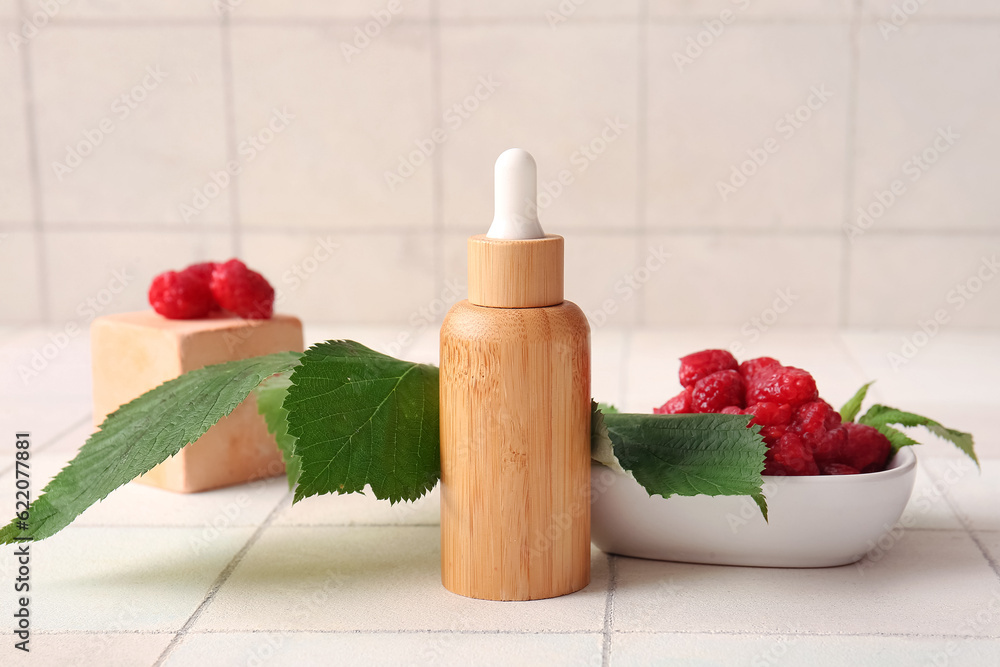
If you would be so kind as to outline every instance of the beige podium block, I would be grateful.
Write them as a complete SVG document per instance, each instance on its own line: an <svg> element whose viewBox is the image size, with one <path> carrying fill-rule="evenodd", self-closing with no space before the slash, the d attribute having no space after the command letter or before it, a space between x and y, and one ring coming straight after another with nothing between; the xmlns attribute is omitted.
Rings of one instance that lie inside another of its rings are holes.
<svg viewBox="0 0 1000 667"><path fill-rule="evenodd" d="M94 425L100 425L109 413L147 391L186 372L210 365L283 351L302 351L304 343L300 319L286 315L275 315L271 320L246 320L230 316L196 320L171 320L149 310L105 316L95 319L91 326L94 416ZM285 467L274 439L267 431L263 418L257 414L255 397L251 396L196 441L186 446L178 453L134 481L180 493L190 493L230 486L282 474Z"/></svg>

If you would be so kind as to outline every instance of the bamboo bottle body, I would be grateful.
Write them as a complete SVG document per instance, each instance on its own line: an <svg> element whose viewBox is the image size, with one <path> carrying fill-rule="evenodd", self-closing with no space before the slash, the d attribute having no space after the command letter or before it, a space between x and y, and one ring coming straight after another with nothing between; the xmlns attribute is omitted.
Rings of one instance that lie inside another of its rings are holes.
<svg viewBox="0 0 1000 667"><path fill-rule="evenodd" d="M441 504L442 582L449 590L470 597L495 600L531 600L567 594L587 586L590 576L590 330L584 313L570 301L543 308L489 308L462 301L453 307L443 323L441 333L441 443L442 493Z"/></svg>

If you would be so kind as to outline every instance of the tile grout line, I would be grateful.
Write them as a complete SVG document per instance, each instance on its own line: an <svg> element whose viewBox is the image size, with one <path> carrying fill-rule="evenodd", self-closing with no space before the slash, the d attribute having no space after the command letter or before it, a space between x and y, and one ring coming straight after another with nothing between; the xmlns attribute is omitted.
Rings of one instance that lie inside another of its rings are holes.
<svg viewBox="0 0 1000 667"><path fill-rule="evenodd" d="M232 47L229 12L222 12L221 20L219 24L220 34L220 54L223 79L224 121L226 129L225 141L227 158L227 164L238 161L236 134L235 91L233 76ZM229 226L231 254L235 257L240 257L242 253L241 229L242 225L239 195L239 187L240 173L231 174L228 192L228 200L230 211L230 222ZM207 225L202 225L202 235L206 230Z"/></svg>
<svg viewBox="0 0 1000 667"><path fill-rule="evenodd" d="M29 41L23 45L20 54L25 123L33 216L32 228L35 241L36 285L39 298L39 307L38 319L42 322L48 322L51 314L51 296L49 291L47 242L44 222L40 151L35 111L34 84L34 73L31 56L33 43ZM25 19L26 12L23 1L18 3L18 17Z"/></svg>
<svg viewBox="0 0 1000 667"><path fill-rule="evenodd" d="M843 232L838 229L772 228L755 227L735 228L719 226L666 227L655 229L632 227L596 227L573 228L572 234L588 236L652 233L667 236L690 237L707 237L722 234L737 236L770 237L839 237ZM46 222L45 229L51 232L76 233L82 234L95 232L140 234L149 233L189 233L190 225L182 222L170 223L70 222ZM919 229L872 229L865 232L867 236L901 237L966 238L1000 238L1000 230L987 228ZM349 226L333 229L337 233L352 235L424 234L433 230L433 226L417 227L391 225L378 227L366 226ZM331 231L330 227L290 225L286 226L250 225L242 227L242 231L250 233L314 234L322 230ZM465 237L478 231L473 227L458 226L441 229L442 234ZM230 226L212 222L203 228L203 233L220 235L231 233ZM13 232L24 231L26 226L18 223L0 222L0 229Z"/></svg>
<svg viewBox="0 0 1000 667"><path fill-rule="evenodd" d="M602 667L609 667L610 663L613 626L614 600L614 596L617 583L617 575L616 556L612 554L608 554L608 585L605 614L602 634L603 638L602 647Z"/></svg>
<svg viewBox="0 0 1000 667"><path fill-rule="evenodd" d="M32 454L36 454L44 451L50 447L75 429L81 426L92 418L92 413L88 411L86 415L77 420L44 442L42 445L32 448ZM15 468L16 464L13 464L0 470L0 476L6 475Z"/></svg>
<svg viewBox="0 0 1000 667"><path fill-rule="evenodd" d="M160 667L170 655L208 607L222 587L226 583L242 560L278 515L284 508L284 501L288 499L292 492L288 492L282 497L264 520L220 573L210 588L204 599L174 636L154 663L152 667Z"/></svg>
<svg viewBox="0 0 1000 667"><path fill-rule="evenodd" d="M846 132L845 141L845 169L844 178L842 231L847 229L854 206L854 189L856 150L857 117L859 86L860 60L860 19L862 11L862 0L854 0L852 17L849 26L848 79ZM840 267L837 323L838 327L844 327L849 320L852 255L851 250L852 241L844 232L840 237Z"/></svg>
<svg viewBox="0 0 1000 667"><path fill-rule="evenodd" d="M951 496L950 490L945 485L941 485L941 496L949 507L966 533L976 546L992 571L999 581L1000 579L1000 563L990 554L989 550L979 537L979 531L975 530L964 512L959 509ZM938 483L945 482L931 469L925 470L933 480Z"/></svg>
<svg viewBox="0 0 1000 667"><path fill-rule="evenodd" d="M445 280L444 256L443 191L443 151L448 148L444 145L435 150L431 161L432 177L431 192L431 229L435 287L432 299L443 293ZM430 9L430 83L432 126L441 117L443 102L442 84L441 33L439 17L439 0L431 0Z"/></svg>
<svg viewBox="0 0 1000 667"><path fill-rule="evenodd" d="M635 210L637 232L636 236L635 261L638 267L649 242L648 236L646 209L646 196L648 161L647 139L648 135L648 64L649 0L642 0L637 23L637 85L636 112L637 116L636 143L636 173ZM646 322L649 302L647 290L639 290L634 318L637 325L642 327Z"/></svg>
<svg viewBox="0 0 1000 667"><path fill-rule="evenodd" d="M574 635L588 635L601 636L601 630L542 630L520 629L467 630L445 629L376 629L330 630L277 628L267 629L254 628L235 631L230 629L210 629L189 631L188 636L249 634L254 635L272 634L361 635L365 634L380 635L431 635L444 634L467 635L512 635L523 636ZM898 638L982 640L987 641L996 640L1000 635L980 635L949 633L857 632L799 632L756 630L674 630L664 631L631 629L627 630L615 630L613 634L622 635L690 636L694 635L740 637L786 637L790 635L797 637L868 638ZM151 629L117 630L38 630L37 634L47 636L74 635L96 636L149 635L172 635L172 631Z"/></svg>

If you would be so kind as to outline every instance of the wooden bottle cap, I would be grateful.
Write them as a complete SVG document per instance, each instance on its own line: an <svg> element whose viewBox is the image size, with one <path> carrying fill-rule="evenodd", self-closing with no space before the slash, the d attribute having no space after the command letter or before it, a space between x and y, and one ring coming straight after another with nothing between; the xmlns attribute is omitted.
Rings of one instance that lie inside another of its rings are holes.
<svg viewBox="0 0 1000 667"><path fill-rule="evenodd" d="M479 235L470 237L468 243L468 301L474 305L499 308L533 308L554 306L563 302L564 272L564 238L558 235L547 234L543 238L531 239L502 239Z"/></svg>

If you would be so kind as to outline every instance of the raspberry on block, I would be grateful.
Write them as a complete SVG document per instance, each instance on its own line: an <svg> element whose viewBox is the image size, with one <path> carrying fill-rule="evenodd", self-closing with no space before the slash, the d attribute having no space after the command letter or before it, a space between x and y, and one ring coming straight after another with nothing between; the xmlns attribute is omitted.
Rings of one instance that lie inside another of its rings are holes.
<svg viewBox="0 0 1000 667"><path fill-rule="evenodd" d="M162 383L189 371L213 364L283 351L303 351L302 323L295 317L279 314L268 320L250 320L221 316L197 320L168 319L148 310L98 317L91 325L93 380L94 422L97 426L118 407ZM281 474L285 470L280 453L261 416L257 414L255 397L251 396L201 438L134 481L176 492L191 493L229 486Z"/></svg>
<svg viewBox="0 0 1000 667"><path fill-rule="evenodd" d="M700 379L717 372L727 370L735 370L739 367L735 358L730 352L720 349L710 349L690 354L680 359L679 379L682 386L686 388L693 387Z"/></svg>

